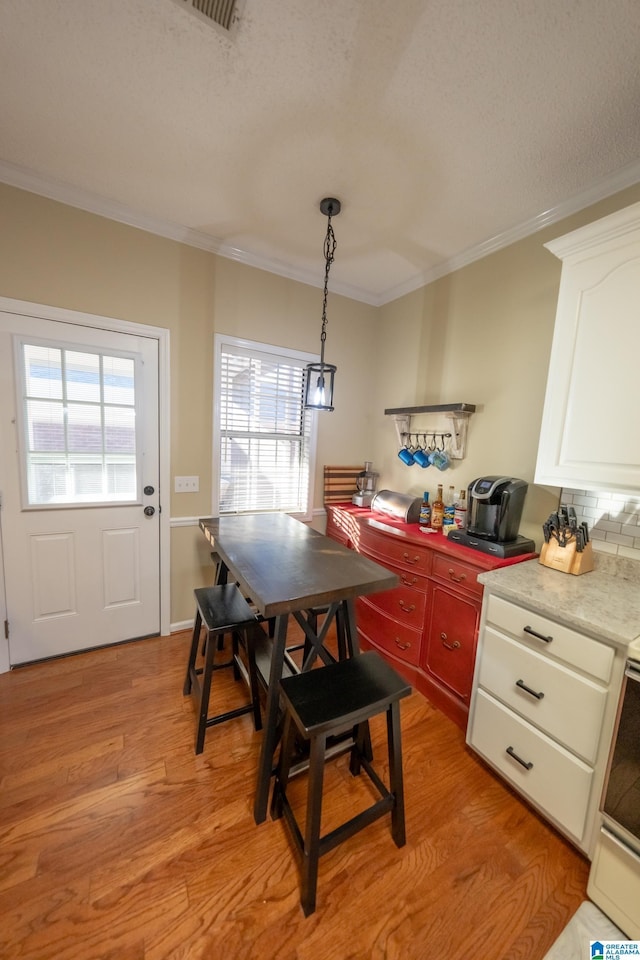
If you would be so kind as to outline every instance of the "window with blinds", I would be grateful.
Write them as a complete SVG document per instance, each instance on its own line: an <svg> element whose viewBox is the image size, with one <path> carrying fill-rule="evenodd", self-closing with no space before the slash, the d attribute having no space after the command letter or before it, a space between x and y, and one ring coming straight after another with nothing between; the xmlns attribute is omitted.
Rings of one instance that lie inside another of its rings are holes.
<svg viewBox="0 0 640 960"><path fill-rule="evenodd" d="M305 366L310 360L307 356L265 345L225 338L217 338L215 388L216 404L214 448L217 452L218 511L220 515L234 513L280 511L309 517L311 511L311 482L315 435L313 414L304 408Z"/></svg>

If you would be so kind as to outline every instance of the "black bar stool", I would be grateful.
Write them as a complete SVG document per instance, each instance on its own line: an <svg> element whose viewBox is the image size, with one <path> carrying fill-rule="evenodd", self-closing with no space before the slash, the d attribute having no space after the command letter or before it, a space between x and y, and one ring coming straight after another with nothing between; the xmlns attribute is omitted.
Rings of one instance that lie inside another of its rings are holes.
<svg viewBox="0 0 640 960"><path fill-rule="evenodd" d="M192 640L183 691L185 696L191 694L196 702L198 713L195 748L196 755L203 752L206 728L247 713L253 713L254 726L257 731L262 728L258 680L255 659L255 631L259 629L255 616L235 584L221 584L216 586L195 589L196 611ZM213 671L232 667L236 679L242 678L248 686L251 697L249 702L237 708L209 716L209 704ZM216 649L227 633L231 634L231 658L221 663L214 662ZM204 663L202 667L196 666L200 637L203 630L205 634L203 648ZM245 648L246 665L240 654L240 643Z"/></svg>
<svg viewBox="0 0 640 960"><path fill-rule="evenodd" d="M306 917L315 911L319 857L390 811L392 838L398 847L405 845L405 822L399 700L410 694L411 688L376 652L372 651L324 667L282 679L280 684L285 715L285 726L271 805L272 818L277 819L284 815L302 862L301 904ZM379 800L324 836L320 836L324 766L327 755L327 739L353 730L353 744L351 748L350 771L354 776L364 769L380 795ZM301 832L286 794L297 734L309 742L310 755L305 834ZM368 759L368 719L382 712L386 712L390 788L386 787Z"/></svg>

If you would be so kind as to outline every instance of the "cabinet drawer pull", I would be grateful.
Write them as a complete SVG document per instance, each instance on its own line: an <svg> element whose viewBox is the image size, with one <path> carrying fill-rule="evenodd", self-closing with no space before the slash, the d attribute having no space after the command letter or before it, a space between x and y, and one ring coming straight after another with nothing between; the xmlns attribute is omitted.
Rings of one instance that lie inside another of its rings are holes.
<svg viewBox="0 0 640 960"><path fill-rule="evenodd" d="M530 626L526 625L523 629L524 633L528 633L537 638L547 643L553 642L553 636L545 636L537 632Z"/></svg>
<svg viewBox="0 0 640 960"><path fill-rule="evenodd" d="M398 601L400 607L405 613L409 614L413 612L416 608L414 604L405 605L405 601L401 599Z"/></svg>
<svg viewBox="0 0 640 960"><path fill-rule="evenodd" d="M532 689L525 684L523 680L519 679L516 682L516 686L532 696L538 700L542 700L544 697L544 692L537 692Z"/></svg>
<svg viewBox="0 0 640 960"><path fill-rule="evenodd" d="M461 574L460 576L456 576L453 568L449 568L448 572L451 580L457 583L464 581L466 578L466 574Z"/></svg>
<svg viewBox="0 0 640 960"><path fill-rule="evenodd" d="M446 633L442 632L440 635L442 643L444 647L450 650L454 650L460 648L461 644L457 639L451 643L448 642L448 637Z"/></svg>
<svg viewBox="0 0 640 960"><path fill-rule="evenodd" d="M405 561L411 564L419 563L420 559L420 555L416 555L412 557L405 551L402 556Z"/></svg>
<svg viewBox="0 0 640 960"><path fill-rule="evenodd" d="M397 647L401 650L406 650L410 648L411 644L410 642L404 642L406 643L401 642L398 638L394 638L394 641Z"/></svg>
<svg viewBox="0 0 640 960"><path fill-rule="evenodd" d="M410 587L415 585L418 582L418 578L416 577L407 578L406 576L401 576L401 582L402 584Z"/></svg>
<svg viewBox="0 0 640 960"><path fill-rule="evenodd" d="M533 767L533 763L525 761L516 754L513 747L511 746L506 748L506 753L515 760L527 770L531 770Z"/></svg>

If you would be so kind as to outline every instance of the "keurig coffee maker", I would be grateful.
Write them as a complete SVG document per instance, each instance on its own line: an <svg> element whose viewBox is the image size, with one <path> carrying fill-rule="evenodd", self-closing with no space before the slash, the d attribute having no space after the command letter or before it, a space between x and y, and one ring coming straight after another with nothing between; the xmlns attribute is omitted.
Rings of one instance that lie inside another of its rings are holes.
<svg viewBox="0 0 640 960"><path fill-rule="evenodd" d="M496 476L488 476L475 479L468 487L468 518L466 530L451 531L449 535L450 539L472 548L504 558L528 552L535 552L535 545L533 541L518 535L518 531L528 485L526 481L515 478Z"/></svg>

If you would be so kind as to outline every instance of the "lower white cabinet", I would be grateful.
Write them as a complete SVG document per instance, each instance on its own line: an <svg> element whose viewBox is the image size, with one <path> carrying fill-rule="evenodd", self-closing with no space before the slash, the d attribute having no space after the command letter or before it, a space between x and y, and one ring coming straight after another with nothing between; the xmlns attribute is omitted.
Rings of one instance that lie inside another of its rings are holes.
<svg viewBox="0 0 640 960"><path fill-rule="evenodd" d="M621 677L622 661L612 646L486 591L485 595L467 736L467 743L573 843L590 856L600 824L598 811Z"/></svg>
<svg viewBox="0 0 640 960"><path fill-rule="evenodd" d="M607 688L538 652L529 649L522 644L500 633L488 624L484 633L484 646L479 678L481 687L503 701L505 705L588 763L595 763L607 696Z"/></svg>
<svg viewBox="0 0 640 960"><path fill-rule="evenodd" d="M582 837L593 776L593 769L481 689L477 696L472 722L471 741L476 750L488 759L499 772L574 838Z"/></svg>

